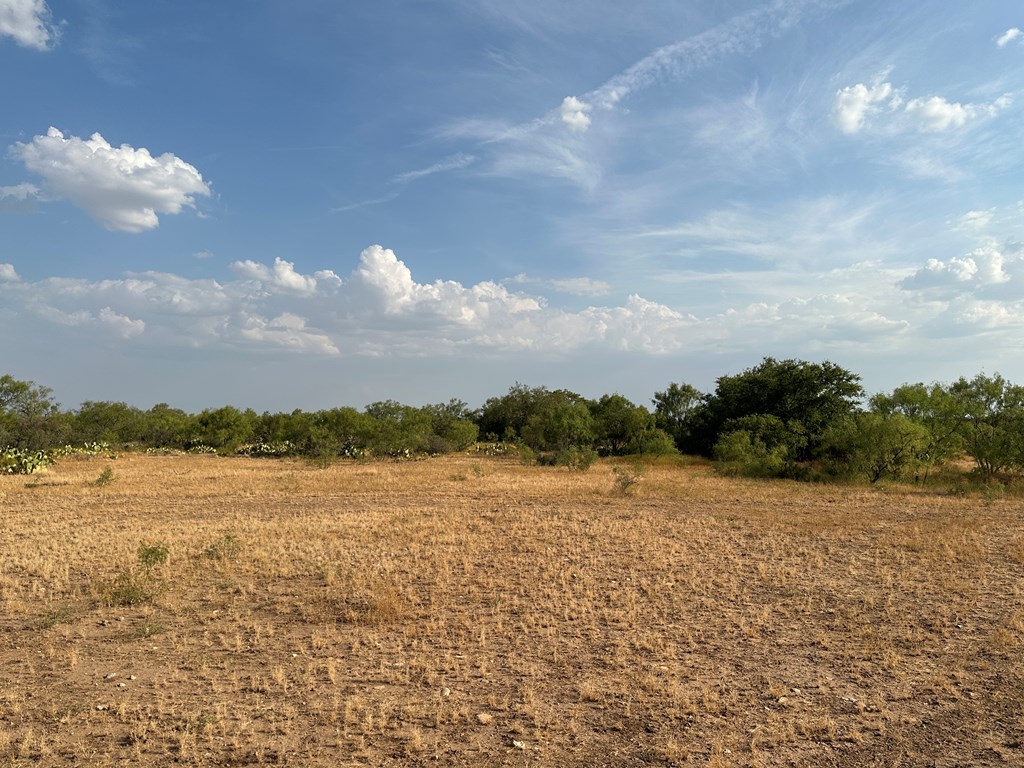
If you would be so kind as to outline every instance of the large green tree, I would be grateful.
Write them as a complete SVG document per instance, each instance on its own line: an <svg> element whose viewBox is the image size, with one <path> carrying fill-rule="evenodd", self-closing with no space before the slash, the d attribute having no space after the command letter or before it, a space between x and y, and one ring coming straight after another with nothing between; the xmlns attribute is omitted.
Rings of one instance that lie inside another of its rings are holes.
<svg viewBox="0 0 1024 768"><path fill-rule="evenodd" d="M58 403L54 402L52 389L31 382L18 380L9 375L0 376L0 447L7 446L30 450L37 450L54 446L67 440L70 433L67 416L61 413Z"/></svg>
<svg viewBox="0 0 1024 768"><path fill-rule="evenodd" d="M695 449L710 456L715 445L737 420L752 416L773 416L792 432L802 434L807 442L798 448L794 460L805 460L813 457L820 446L823 434L832 424L854 412L864 395L859 376L831 362L814 363L798 360L778 360L767 356L760 365L731 376L722 376L717 379L715 392L707 396L694 410L689 419Z"/></svg>
<svg viewBox="0 0 1024 768"><path fill-rule="evenodd" d="M678 450L687 450L690 439L691 416L703 400L705 396L690 384L671 383L664 392L656 392L652 401L655 407L654 415L656 427L671 435Z"/></svg>

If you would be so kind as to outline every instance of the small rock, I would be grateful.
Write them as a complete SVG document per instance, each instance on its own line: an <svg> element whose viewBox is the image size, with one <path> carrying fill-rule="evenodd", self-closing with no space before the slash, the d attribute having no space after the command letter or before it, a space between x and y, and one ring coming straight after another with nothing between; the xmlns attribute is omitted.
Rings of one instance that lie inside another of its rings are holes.
<svg viewBox="0 0 1024 768"><path fill-rule="evenodd" d="M130 675L128 679L133 681L137 679L138 678L134 675Z"/></svg>
<svg viewBox="0 0 1024 768"><path fill-rule="evenodd" d="M525 742L518 740L512 740L512 746L518 749L525 750L526 747Z"/></svg>
<svg viewBox="0 0 1024 768"><path fill-rule="evenodd" d="M490 724L493 720L493 715L486 713L479 713L477 716L477 721L482 725L486 725Z"/></svg>
<svg viewBox="0 0 1024 768"><path fill-rule="evenodd" d="M98 711L104 711L108 710L109 707L106 705L96 705L95 709Z"/></svg>
<svg viewBox="0 0 1024 768"><path fill-rule="evenodd" d="M118 687L121 688L126 688L127 686L127 684L123 682L119 683L118 682Z"/></svg>
<svg viewBox="0 0 1024 768"><path fill-rule="evenodd" d="M106 680L111 680L117 677L118 677L118 673L114 672L105 675L103 679Z"/></svg>
<svg viewBox="0 0 1024 768"><path fill-rule="evenodd" d="M450 696L451 695L451 691L449 688L445 687L443 688L442 688L440 692L442 697L446 698Z"/></svg>

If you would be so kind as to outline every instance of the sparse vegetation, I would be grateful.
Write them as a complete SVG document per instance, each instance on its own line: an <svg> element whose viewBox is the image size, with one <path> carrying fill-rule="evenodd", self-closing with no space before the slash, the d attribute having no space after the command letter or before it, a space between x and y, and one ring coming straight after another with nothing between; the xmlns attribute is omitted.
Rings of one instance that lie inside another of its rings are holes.
<svg viewBox="0 0 1024 768"><path fill-rule="evenodd" d="M1024 522L1013 484L1000 487L965 474L964 495L947 495L952 475L936 474L933 485L816 485L723 479L705 463L672 459L603 459L588 474L520 464L514 455L476 453L413 463L340 463L318 471L299 461L128 453L119 460L116 493L84 493L96 470L88 462L61 462L50 471L57 484L40 494L15 477L0 477L5 524L0 531L0 708L0 764L193 765L264 763L304 765L530 764L575 767L614 764L777 766L1022 762L1024 693L1018 661L1024 649Z"/></svg>

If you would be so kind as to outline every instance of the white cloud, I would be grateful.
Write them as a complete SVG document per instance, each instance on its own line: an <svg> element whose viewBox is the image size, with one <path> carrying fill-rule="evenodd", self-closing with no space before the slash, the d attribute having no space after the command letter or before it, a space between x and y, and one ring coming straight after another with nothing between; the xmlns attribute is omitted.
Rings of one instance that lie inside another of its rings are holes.
<svg viewBox="0 0 1024 768"><path fill-rule="evenodd" d="M843 5L848 0L772 0L758 7L732 17L711 29L654 50L618 74L584 94L565 97L559 105L535 119L519 124L473 118L458 121L438 132L442 137L470 139L487 148L491 173L508 177L539 176L564 179L592 191L602 179L602 167L593 142L583 140L590 134L598 112L617 110L629 96L664 81L677 80L711 67L725 58L756 50L772 39L779 38L807 18Z"/></svg>
<svg viewBox="0 0 1024 768"><path fill-rule="evenodd" d="M1024 257L985 239L973 252L947 260L934 259L912 274L867 262L850 264L846 253L842 268L803 277L795 265L782 275L766 272L723 275L689 286L688 292L730 290L734 300L727 309L711 303L702 315L633 294L626 301L571 310L489 280L468 286L448 279L420 283L394 252L377 245L366 248L344 282L330 269L318 270L312 277L297 273L290 262L278 259L272 266L240 261L236 279L222 282L149 272L104 281L55 277L37 281L19 280L12 265L0 266L0 304L15 332L38 331L80 345L102 336L154 350L181 347L253 353L404 358L431 356L469 356L484 352L634 354L650 356L724 352L755 356L767 349L790 349L830 355L837 349L898 350L933 325L939 335L1018 312L1024 286ZM793 246L821 254L821 238L800 232L794 241L773 243L766 254L777 254ZM748 248L746 231L721 248ZM718 225L705 232L704 247L713 247ZM837 223L855 233L869 224ZM51 322L67 329L56 335L46 329ZM792 282L788 290L777 290L781 280ZM874 252L878 242L867 242L862 248Z"/></svg>
<svg viewBox="0 0 1024 768"><path fill-rule="evenodd" d="M574 96L567 96L563 101L560 109L561 119L572 131L583 132L591 125L591 117L588 115L593 106L578 99Z"/></svg>
<svg viewBox="0 0 1024 768"><path fill-rule="evenodd" d="M1010 95L1003 95L992 102L979 104L952 102L941 96L932 96L925 98L914 98L904 103L903 94L889 82L884 82L879 79L869 86L862 83L840 89L835 95L832 116L841 131L848 134L858 133L868 127L872 118L882 113L901 115L900 122L890 122L889 128L910 128L925 132L940 132L964 127L968 122L987 117L993 117L1012 104Z"/></svg>
<svg viewBox="0 0 1024 768"><path fill-rule="evenodd" d="M1018 28L1014 27L1009 29L997 38L996 41L997 46L1004 47L1013 41L1021 38L1024 33Z"/></svg>
<svg viewBox="0 0 1024 768"><path fill-rule="evenodd" d="M11 37L21 46L45 50L52 48L57 43L59 36L59 29L52 24L50 10L44 0L0 0L0 37L7 36Z"/></svg>
<svg viewBox="0 0 1024 768"><path fill-rule="evenodd" d="M114 311L109 307L104 307L99 312L96 319L102 325L106 327L122 338L131 338L144 332L146 323L142 320L134 320L125 315L120 314Z"/></svg>
<svg viewBox="0 0 1024 768"><path fill-rule="evenodd" d="M881 111L883 103L888 101L890 109L898 106L900 98L890 82L877 82L869 86L862 83L840 89L836 94L833 112L833 116L841 131L845 133L855 133L861 130L870 116Z"/></svg>
<svg viewBox="0 0 1024 768"><path fill-rule="evenodd" d="M158 214L179 214L184 207L194 207L196 196L208 196L211 190L196 168L169 152L154 158L146 148L136 149L126 144L114 148L97 132L86 141L74 136L67 137L52 126L45 136L37 136L28 144L17 143L11 149L12 155L24 162L27 168L45 179L47 191L54 196L68 199L109 230L138 232L159 226Z"/></svg>
<svg viewBox="0 0 1024 768"><path fill-rule="evenodd" d="M36 185L26 183L16 185L0 187L0 212L25 212L34 209L36 202L45 199L41 191Z"/></svg>
<svg viewBox="0 0 1024 768"><path fill-rule="evenodd" d="M939 96L933 96L925 99L916 98L909 101L906 105L905 111L919 130L930 132L938 132L962 127L969 121L982 117L991 117L1010 104L1009 97L1002 97L991 104L963 104L956 102L950 102Z"/></svg>
<svg viewBox="0 0 1024 768"><path fill-rule="evenodd" d="M471 154L457 153L428 167L400 174L393 178L393 182L404 184L434 174L454 170L464 169L475 162L477 158Z"/></svg>
<svg viewBox="0 0 1024 768"><path fill-rule="evenodd" d="M230 266L237 274L246 279L258 281L267 289L277 289L302 294L311 294L317 289L317 277L301 275L294 268L294 264L277 257L272 268L250 260L232 262Z"/></svg>
<svg viewBox="0 0 1024 768"><path fill-rule="evenodd" d="M560 293L579 296L605 296L611 292L611 287L608 282L585 277L554 279L546 279L531 277L525 274L519 274L505 282L524 285L534 285L553 290Z"/></svg>
<svg viewBox="0 0 1024 768"><path fill-rule="evenodd" d="M995 209L990 209L986 210L975 210L969 211L961 216L958 221L957 229L968 231L976 231L983 230L990 225L994 215Z"/></svg>
<svg viewBox="0 0 1024 768"><path fill-rule="evenodd" d="M900 287L906 290L928 291L948 294L969 293L1010 282L1011 276L1005 271L1009 261L1019 261L1018 255L1005 253L995 240L987 238L969 254L944 261L934 258L928 259L924 266L900 282Z"/></svg>
<svg viewBox="0 0 1024 768"><path fill-rule="evenodd" d="M331 355L336 355L340 352L329 337L324 334L307 328L307 319L288 312L284 312L270 321L255 315L244 318L241 336L248 340L271 346L281 347L300 352L310 352Z"/></svg>

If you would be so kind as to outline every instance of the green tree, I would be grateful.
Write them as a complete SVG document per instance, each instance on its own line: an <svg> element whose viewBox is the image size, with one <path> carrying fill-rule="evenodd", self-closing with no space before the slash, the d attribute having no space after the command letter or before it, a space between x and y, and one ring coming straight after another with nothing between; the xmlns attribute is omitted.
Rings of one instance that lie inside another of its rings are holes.
<svg viewBox="0 0 1024 768"><path fill-rule="evenodd" d="M0 447L7 446L33 451L52 447L65 441L69 434L68 420L52 397L53 393L51 389L31 381L19 381L8 374L0 377Z"/></svg>
<svg viewBox="0 0 1024 768"><path fill-rule="evenodd" d="M252 441L260 417L250 409L243 411L233 406L225 406L220 408L203 410L196 418L196 434L193 439L200 444L207 445L226 452L234 452L239 446Z"/></svg>
<svg viewBox="0 0 1024 768"><path fill-rule="evenodd" d="M591 403L590 407L594 423L594 430L598 452L607 455L620 455L626 453L630 446L636 444L644 432L654 428L654 418L646 408L634 404L626 398L618 394L603 395L598 401Z"/></svg>
<svg viewBox="0 0 1024 768"><path fill-rule="evenodd" d="M75 441L83 442L104 442L121 446L143 440L146 430L146 416L141 410L122 402L98 401L85 401L73 415L71 425Z"/></svg>
<svg viewBox="0 0 1024 768"><path fill-rule="evenodd" d="M961 419L959 430L965 450L975 462L978 473L987 479L1000 472L1024 468L1024 387L1012 384L999 375L989 376L979 374L970 380L961 378L949 386L947 391L956 403Z"/></svg>
<svg viewBox="0 0 1024 768"><path fill-rule="evenodd" d="M477 418L480 434L487 439L516 440L522 437L523 430L543 399L551 393L544 387L531 387L517 382L510 388L508 393L502 396L489 398L481 409Z"/></svg>
<svg viewBox="0 0 1024 768"><path fill-rule="evenodd" d="M775 417L790 429L798 428L806 437L806 443L793 458L802 461L812 458L818 449L824 432L830 425L854 412L864 393L858 376L828 361L819 364L796 360L778 361L768 356L759 365L736 375L718 377L715 392L705 398L688 417L695 448L709 456L729 423L748 416L763 415Z"/></svg>
<svg viewBox="0 0 1024 768"><path fill-rule="evenodd" d="M655 426L671 435L678 450L686 450L690 435L690 419L695 409L703 400L705 395L689 384L671 383L664 392L656 392L652 401L655 407Z"/></svg>
<svg viewBox="0 0 1024 768"><path fill-rule="evenodd" d="M923 426L927 432L927 440L915 448L917 464L926 479L932 468L961 454L963 450L962 426L965 416L964 409L958 399L945 387L939 384L926 385L922 383L901 385L888 394L876 394L869 401L871 411L882 416L903 416Z"/></svg>
<svg viewBox="0 0 1024 768"><path fill-rule="evenodd" d="M546 394L537 405L522 431L522 438L532 449L542 451L561 451L571 447L591 447L595 439L595 424L586 400L578 394L563 390L558 390Z"/></svg>
<svg viewBox="0 0 1024 768"><path fill-rule="evenodd" d="M835 473L863 476L872 484L884 479L896 480L918 470L927 455L927 447L931 440L930 432L924 424L900 413L884 414L873 412L853 414L833 424L825 433L823 451Z"/></svg>
<svg viewBox="0 0 1024 768"><path fill-rule="evenodd" d="M143 414L142 440L147 446L163 448L186 448L192 439L193 435L197 433L196 417L180 409L174 408L165 403L158 403Z"/></svg>

